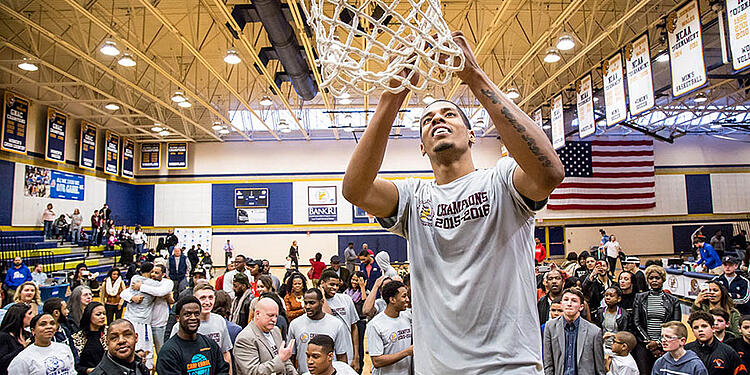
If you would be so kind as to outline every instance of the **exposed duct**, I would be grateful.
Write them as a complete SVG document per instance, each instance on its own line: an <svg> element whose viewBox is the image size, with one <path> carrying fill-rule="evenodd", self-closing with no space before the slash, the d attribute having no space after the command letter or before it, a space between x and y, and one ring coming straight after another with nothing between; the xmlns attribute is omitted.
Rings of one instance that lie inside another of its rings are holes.
<svg viewBox="0 0 750 375"><path fill-rule="evenodd" d="M265 62L272 58L278 58L284 68L285 72L298 95L305 100L311 100L318 94L318 88L311 71L309 65L304 56L303 50L299 44L293 29L289 22L284 10L288 13L288 6L284 5L278 0L252 0L252 5L237 5L232 13L239 25L243 26L248 22L255 22L260 21L265 29L275 54L261 52L261 59Z"/></svg>

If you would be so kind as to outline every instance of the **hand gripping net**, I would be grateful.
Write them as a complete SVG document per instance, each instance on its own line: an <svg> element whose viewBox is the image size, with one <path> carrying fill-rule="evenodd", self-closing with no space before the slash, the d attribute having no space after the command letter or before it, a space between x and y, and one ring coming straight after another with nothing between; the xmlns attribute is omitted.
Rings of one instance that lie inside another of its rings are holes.
<svg viewBox="0 0 750 375"><path fill-rule="evenodd" d="M322 87L327 88L334 96L357 93L367 95L378 89L383 89L393 93L401 92L404 88L419 92L431 87L444 85L449 82L453 73L463 69L464 57L462 50L452 39L450 30L442 16L439 0L390 0L362 0L358 5L348 3L353 0L311 0L310 8L305 10L308 22L314 30L322 77ZM415 73L421 76L420 83L413 85L410 80ZM405 69L410 72L405 78L398 73ZM391 80L399 82L395 88L388 85ZM396 11L399 4L403 12Z"/></svg>

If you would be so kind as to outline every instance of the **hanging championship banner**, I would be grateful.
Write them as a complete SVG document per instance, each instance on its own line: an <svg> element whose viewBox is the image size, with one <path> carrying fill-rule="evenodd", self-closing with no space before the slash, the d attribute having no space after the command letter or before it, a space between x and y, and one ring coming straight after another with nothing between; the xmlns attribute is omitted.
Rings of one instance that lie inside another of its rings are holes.
<svg viewBox="0 0 750 375"><path fill-rule="evenodd" d="M167 169L187 169L187 149L188 147L186 142L181 142L179 143L167 143Z"/></svg>
<svg viewBox="0 0 750 375"><path fill-rule="evenodd" d="M117 176L119 171L120 140L120 136L116 134L106 130L105 137L105 156L104 173Z"/></svg>
<svg viewBox="0 0 750 375"><path fill-rule="evenodd" d="M595 131L594 111L593 107L592 84L591 74L588 74L580 80L576 82L577 102L577 112L579 131L579 136L581 139L594 133Z"/></svg>
<svg viewBox="0 0 750 375"><path fill-rule="evenodd" d="M561 94L553 98L551 113L552 139L553 148L557 150L565 146L565 135L564 126L563 109L562 94Z"/></svg>
<svg viewBox="0 0 750 375"><path fill-rule="evenodd" d="M703 52L702 34L699 10L697 0L693 0L668 15L666 25L668 37L672 85L672 96L678 97L699 88L707 82L707 77Z"/></svg>
<svg viewBox="0 0 750 375"><path fill-rule="evenodd" d="M160 169L160 143L140 143L140 169L145 170L156 170Z"/></svg>
<svg viewBox="0 0 750 375"><path fill-rule="evenodd" d="M51 161L61 163L65 163L65 136L68 116L63 113L52 108L48 108L47 121L46 146L45 159Z"/></svg>
<svg viewBox="0 0 750 375"><path fill-rule="evenodd" d="M629 105L632 117L654 107L654 97L649 45L648 32L644 34L631 43L627 44L624 49L626 65L628 87Z"/></svg>
<svg viewBox="0 0 750 375"><path fill-rule="evenodd" d="M94 125L86 121L82 121L81 124L80 145L79 156L79 167L84 169L95 170L96 156L97 127Z"/></svg>
<svg viewBox="0 0 750 375"><path fill-rule="evenodd" d="M605 60L602 66L604 90L606 121L607 127L612 126L626 119L627 112L623 74L621 54L618 53L613 56Z"/></svg>
<svg viewBox="0 0 750 375"><path fill-rule="evenodd" d="M536 125L541 129L543 129L542 109L543 108L540 108L533 112L533 119Z"/></svg>
<svg viewBox="0 0 750 375"><path fill-rule="evenodd" d="M10 92L5 92L4 96L2 134L2 142L0 146L3 150L17 153L26 154L27 149L26 144L26 133L28 121L29 101L26 99Z"/></svg>
<svg viewBox="0 0 750 375"><path fill-rule="evenodd" d="M127 178L134 178L134 156L135 144L133 140L124 138L123 140L122 161L121 176Z"/></svg>
<svg viewBox="0 0 750 375"><path fill-rule="evenodd" d="M750 2L747 0L726 0L727 19L729 28L729 35L730 47L732 58L732 68L736 71L746 68L750 63Z"/></svg>

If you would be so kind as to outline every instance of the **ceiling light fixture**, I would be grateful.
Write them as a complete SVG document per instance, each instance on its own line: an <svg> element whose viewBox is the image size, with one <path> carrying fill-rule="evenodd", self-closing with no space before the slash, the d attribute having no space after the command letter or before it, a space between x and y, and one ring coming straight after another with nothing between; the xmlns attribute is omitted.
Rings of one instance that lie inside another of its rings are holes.
<svg viewBox="0 0 750 375"><path fill-rule="evenodd" d="M232 65L239 64L241 61L241 59L237 53L234 49L229 49L226 54L224 58L224 62L225 62Z"/></svg>
<svg viewBox="0 0 750 375"><path fill-rule="evenodd" d="M219 131L225 127L223 126L222 126L221 122L217 121L216 120L213 124L212 129L216 131Z"/></svg>
<svg viewBox="0 0 750 375"><path fill-rule="evenodd" d="M17 65L20 69L27 71L33 72L38 70L38 66L32 63L27 59L29 58L24 57L22 62Z"/></svg>
<svg viewBox="0 0 750 375"><path fill-rule="evenodd" d="M170 134L170 132L166 130L163 130L158 133L158 134L163 137L171 135Z"/></svg>
<svg viewBox="0 0 750 375"><path fill-rule="evenodd" d="M426 105L429 105L435 101L434 97L432 95L428 93L422 98L422 102Z"/></svg>
<svg viewBox="0 0 750 375"><path fill-rule="evenodd" d="M135 61L130 53L124 53L120 59L118 59L118 64L125 67L132 67L136 65L136 61Z"/></svg>
<svg viewBox="0 0 750 375"><path fill-rule="evenodd" d="M260 104L263 106L269 106L273 104L273 103L270 97L268 96L263 96L261 100L260 99Z"/></svg>
<svg viewBox="0 0 750 375"><path fill-rule="evenodd" d="M160 132L164 130L165 129L158 124L154 124L154 126L150 129L155 132Z"/></svg>
<svg viewBox="0 0 750 375"><path fill-rule="evenodd" d="M281 133L290 133L292 130L288 123L283 119L282 119L279 121L278 128Z"/></svg>
<svg viewBox="0 0 750 375"><path fill-rule="evenodd" d="M514 100L520 97L520 94L517 89L513 88L511 88L507 91L506 95L509 99Z"/></svg>
<svg viewBox="0 0 750 375"><path fill-rule="evenodd" d="M694 98L694 102L698 103L702 103L707 101L707 98L705 94L701 92L702 93L698 93Z"/></svg>
<svg viewBox="0 0 750 375"><path fill-rule="evenodd" d="M566 51L570 50L574 48L576 44L575 41L572 36L571 36L567 34L562 34L559 38L556 45L556 48L562 51Z"/></svg>
<svg viewBox="0 0 750 375"><path fill-rule="evenodd" d="M121 108L120 107L118 104L114 103L108 103L103 107L106 109L111 111L115 111Z"/></svg>
<svg viewBox="0 0 750 375"><path fill-rule="evenodd" d="M349 93L348 92L344 92L337 96L338 99L347 99L351 97Z"/></svg>
<svg viewBox="0 0 750 375"><path fill-rule="evenodd" d="M185 100L186 101L179 102L178 105L179 106L183 108L190 108L192 105L189 101Z"/></svg>
<svg viewBox="0 0 750 375"><path fill-rule="evenodd" d="M185 101L186 101L186 97L185 99L183 92L178 90L179 91L175 91L175 92L171 98L172 101L178 103Z"/></svg>
<svg viewBox="0 0 750 375"><path fill-rule="evenodd" d="M656 62L663 63L667 62L670 60L669 53L666 51L661 52L656 58Z"/></svg>
<svg viewBox="0 0 750 375"><path fill-rule="evenodd" d="M113 41L108 40L107 42L106 40L100 49L101 53L108 56L116 56L120 54L120 50L117 47L116 43Z"/></svg>
<svg viewBox="0 0 750 375"><path fill-rule="evenodd" d="M223 135L229 134L230 132L230 130L226 128L221 128L218 132Z"/></svg>
<svg viewBox="0 0 750 375"><path fill-rule="evenodd" d="M558 62L561 58L559 52L556 48L552 47L547 50L547 51L543 61L547 63L554 63Z"/></svg>

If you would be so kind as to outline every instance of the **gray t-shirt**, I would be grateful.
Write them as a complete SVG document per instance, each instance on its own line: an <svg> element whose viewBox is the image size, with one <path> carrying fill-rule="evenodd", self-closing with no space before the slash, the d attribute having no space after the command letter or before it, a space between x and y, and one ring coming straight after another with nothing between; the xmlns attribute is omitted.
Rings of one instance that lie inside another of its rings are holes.
<svg viewBox="0 0 750 375"><path fill-rule="evenodd" d="M352 345L350 333L340 319L326 313L323 318L319 320L312 320L307 315L303 315L295 319L290 323L287 338L296 340L292 352L296 354L298 365L298 372L301 373L308 371L307 366L306 348L311 339L315 336L323 334L331 337L334 341L334 351L336 355L341 354L345 354Z"/></svg>
<svg viewBox="0 0 750 375"><path fill-rule="evenodd" d="M375 300L374 307L376 311L375 315L377 315L383 312L387 306L387 304L384 299L380 298L378 298Z"/></svg>
<svg viewBox="0 0 750 375"><path fill-rule="evenodd" d="M123 316L123 318L135 323L150 324L152 319L152 314L155 298L153 295L140 291L136 291L131 288L127 288L121 294L122 298L129 302ZM131 284L137 282L141 282L143 286L159 287L160 282L146 278L141 275L134 275L131 280ZM135 295L143 295L144 297L140 303L134 303L129 301Z"/></svg>
<svg viewBox="0 0 750 375"><path fill-rule="evenodd" d="M226 352L232 349L233 345L230 337L225 319L219 315L211 312L207 321L201 321L197 332L214 340L223 352ZM172 329L170 336L174 336L177 332L180 324L175 324Z"/></svg>
<svg viewBox="0 0 750 375"><path fill-rule="evenodd" d="M379 314L375 317L367 324L366 335L368 346L368 351L371 356L376 356L392 354L400 352L408 348L412 343L412 329L411 331L412 320L411 311L406 310L401 312L397 318L392 318L385 314ZM411 366L411 357L406 357L391 365L385 367L377 368L373 365L372 371L372 375L393 375L408 374Z"/></svg>
<svg viewBox="0 0 750 375"><path fill-rule="evenodd" d="M499 158L495 168L477 170L444 185L438 185L433 181L410 179L393 181L398 189L399 201L396 216L378 219L381 225L407 239L412 277L414 360L415 374L436 374L459 373L465 375L495 373L542 373L542 364L534 267L534 214L513 185L513 173L517 165L511 157Z"/></svg>
<svg viewBox="0 0 750 375"><path fill-rule="evenodd" d="M359 375L347 364L343 362L337 361L333 361L332 364L336 372L336 375ZM308 371L301 375L310 375L312 374Z"/></svg>
<svg viewBox="0 0 750 375"><path fill-rule="evenodd" d="M356 323L359 319L358 313L351 297L345 294L337 293L331 298L327 299L330 307L334 316L340 319L351 335L351 325ZM349 360L353 359L354 352L353 341L351 346L347 348L347 356Z"/></svg>

